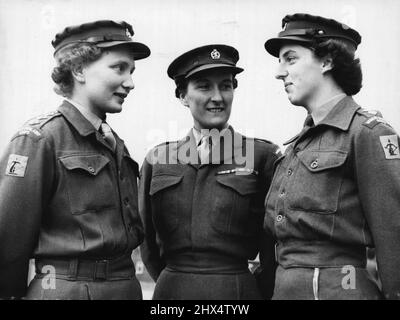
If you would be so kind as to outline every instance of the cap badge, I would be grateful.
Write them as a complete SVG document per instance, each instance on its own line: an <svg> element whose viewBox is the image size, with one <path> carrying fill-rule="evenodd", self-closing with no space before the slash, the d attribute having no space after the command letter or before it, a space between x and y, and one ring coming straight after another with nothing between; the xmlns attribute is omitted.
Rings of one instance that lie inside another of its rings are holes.
<svg viewBox="0 0 400 320"><path fill-rule="evenodd" d="M129 31L127 27L125 31L126 32L126 36L129 37L131 37L131 33Z"/></svg>
<svg viewBox="0 0 400 320"><path fill-rule="evenodd" d="M216 49L214 49L211 53L210 55L212 59L218 59L220 58L220 54L218 50Z"/></svg>

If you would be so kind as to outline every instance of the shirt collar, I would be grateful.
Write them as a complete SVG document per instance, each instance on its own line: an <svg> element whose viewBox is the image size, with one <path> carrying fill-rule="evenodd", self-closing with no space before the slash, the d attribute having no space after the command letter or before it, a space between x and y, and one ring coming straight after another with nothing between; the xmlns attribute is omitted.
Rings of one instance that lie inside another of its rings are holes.
<svg viewBox="0 0 400 320"><path fill-rule="evenodd" d="M345 92L340 94L336 95L324 103L313 112L311 114L312 117L315 125L316 125L322 121L329 113L336 104L346 96Z"/></svg>
<svg viewBox="0 0 400 320"><path fill-rule="evenodd" d="M100 130L99 129L102 123L102 119L99 118L99 117L77 102L71 99L68 98L64 99L69 102L71 104L76 108L77 108L80 113L93 125L96 130Z"/></svg>
<svg viewBox="0 0 400 320"><path fill-rule="evenodd" d="M200 142L203 138L203 137L207 135L206 133L210 131L206 130L199 130L194 127L193 126L192 130L194 138L195 138L196 146L198 146ZM224 127L220 132L220 136L223 136L224 132L228 129L229 125L227 122Z"/></svg>

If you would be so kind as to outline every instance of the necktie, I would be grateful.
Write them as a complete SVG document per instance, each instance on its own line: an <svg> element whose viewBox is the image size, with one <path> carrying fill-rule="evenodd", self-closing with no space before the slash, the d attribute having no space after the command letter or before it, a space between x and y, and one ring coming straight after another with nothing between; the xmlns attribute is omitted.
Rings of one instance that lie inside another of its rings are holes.
<svg viewBox="0 0 400 320"><path fill-rule="evenodd" d="M210 163L209 156L210 152L211 140L210 142L211 138L210 136L203 136L200 141L197 148L199 154L200 162L201 164L205 164Z"/></svg>
<svg viewBox="0 0 400 320"><path fill-rule="evenodd" d="M115 151L116 143L115 137L114 136L109 125L105 122L102 122L100 129L100 132L107 143L112 149L114 151Z"/></svg>

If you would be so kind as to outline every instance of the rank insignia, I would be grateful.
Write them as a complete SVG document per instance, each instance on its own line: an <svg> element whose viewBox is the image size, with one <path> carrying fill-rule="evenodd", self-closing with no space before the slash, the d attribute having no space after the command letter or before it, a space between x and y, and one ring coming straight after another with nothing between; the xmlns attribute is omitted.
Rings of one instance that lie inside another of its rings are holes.
<svg viewBox="0 0 400 320"><path fill-rule="evenodd" d="M384 136L380 136L380 141L385 154L386 159L400 159L400 155L399 144L397 135L386 135Z"/></svg>
<svg viewBox="0 0 400 320"><path fill-rule="evenodd" d="M5 174L9 176L20 177L24 177L27 165L28 159L28 157L14 154L10 154L7 165Z"/></svg>

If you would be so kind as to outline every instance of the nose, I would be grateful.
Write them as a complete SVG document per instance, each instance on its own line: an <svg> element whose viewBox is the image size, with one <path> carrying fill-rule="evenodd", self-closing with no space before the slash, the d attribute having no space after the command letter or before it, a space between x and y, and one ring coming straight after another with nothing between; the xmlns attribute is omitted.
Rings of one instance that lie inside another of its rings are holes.
<svg viewBox="0 0 400 320"><path fill-rule="evenodd" d="M278 66L278 67L275 74L275 78L279 80L283 80L287 77L288 73L287 71L281 63Z"/></svg>
<svg viewBox="0 0 400 320"><path fill-rule="evenodd" d="M132 75L130 73L125 80L122 84L122 85L124 88L124 89L129 91L133 89L135 88L133 87L135 87L132 79Z"/></svg>
<svg viewBox="0 0 400 320"><path fill-rule="evenodd" d="M219 88L217 86L215 89L214 87L213 93L211 99L213 102L218 104L222 102L223 100L223 98Z"/></svg>

